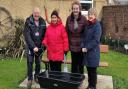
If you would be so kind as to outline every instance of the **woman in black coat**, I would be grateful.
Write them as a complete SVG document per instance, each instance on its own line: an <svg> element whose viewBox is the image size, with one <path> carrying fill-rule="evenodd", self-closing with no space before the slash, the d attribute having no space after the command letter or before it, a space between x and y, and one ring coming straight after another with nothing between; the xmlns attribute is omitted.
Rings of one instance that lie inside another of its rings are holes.
<svg viewBox="0 0 128 89"><path fill-rule="evenodd" d="M100 49L99 44L100 46L101 29L100 23L96 20L96 9L92 8L90 10L89 8L88 15L88 25L84 33L81 45L82 49L82 51L84 54L84 63L86 66L88 74L88 82L89 84L87 88L85 89L96 89L97 77L97 67L99 66L100 56Z"/></svg>

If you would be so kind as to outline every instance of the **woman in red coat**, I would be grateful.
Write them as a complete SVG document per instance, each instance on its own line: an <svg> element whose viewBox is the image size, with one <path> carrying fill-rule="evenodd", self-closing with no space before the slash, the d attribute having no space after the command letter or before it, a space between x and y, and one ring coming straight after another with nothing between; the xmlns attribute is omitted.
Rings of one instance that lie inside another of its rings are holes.
<svg viewBox="0 0 128 89"><path fill-rule="evenodd" d="M51 22L46 31L44 39L42 42L42 44L46 46L47 48L47 56L49 60L50 64L50 67L51 71L61 71L61 64L64 58L64 54L67 53L68 49L69 49L68 46L68 38L64 25L62 23L57 11L53 11L51 15Z"/></svg>

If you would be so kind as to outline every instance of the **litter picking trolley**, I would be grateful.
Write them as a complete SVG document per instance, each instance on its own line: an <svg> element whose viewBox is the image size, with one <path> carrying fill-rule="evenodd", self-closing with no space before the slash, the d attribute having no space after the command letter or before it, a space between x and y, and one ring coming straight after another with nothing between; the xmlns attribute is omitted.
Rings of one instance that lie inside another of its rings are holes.
<svg viewBox="0 0 128 89"><path fill-rule="evenodd" d="M39 84L41 88L42 89L79 89L80 86L85 78L86 77L82 74L74 73L61 72L53 71L45 71L41 73L37 76Z"/></svg>

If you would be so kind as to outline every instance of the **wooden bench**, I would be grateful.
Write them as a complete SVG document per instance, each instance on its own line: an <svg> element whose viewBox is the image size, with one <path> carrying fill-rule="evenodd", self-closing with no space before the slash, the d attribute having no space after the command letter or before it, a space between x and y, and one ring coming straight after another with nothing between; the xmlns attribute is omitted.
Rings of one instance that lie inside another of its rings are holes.
<svg viewBox="0 0 128 89"><path fill-rule="evenodd" d="M100 45L100 53L108 53L109 51L109 46L107 45ZM108 62L104 61L100 61L99 67L108 67Z"/></svg>
<svg viewBox="0 0 128 89"><path fill-rule="evenodd" d="M100 45L100 53L108 53L109 52L109 48L108 45ZM108 67L108 63L105 61L101 61L99 65L99 67ZM48 60L43 58L42 61L43 62L46 64L50 61ZM66 64L71 64L71 62L72 64L71 59L67 59L66 62ZM64 61L63 62L64 64Z"/></svg>

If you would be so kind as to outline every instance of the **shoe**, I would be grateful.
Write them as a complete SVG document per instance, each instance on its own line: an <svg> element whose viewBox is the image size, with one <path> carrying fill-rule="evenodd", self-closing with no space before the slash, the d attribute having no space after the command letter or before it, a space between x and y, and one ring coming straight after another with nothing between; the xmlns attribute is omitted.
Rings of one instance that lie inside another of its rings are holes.
<svg viewBox="0 0 128 89"><path fill-rule="evenodd" d="M90 89L90 88L89 84L86 89Z"/></svg>
<svg viewBox="0 0 128 89"><path fill-rule="evenodd" d="M32 84L32 80L28 80L27 84L27 88L30 89L31 89Z"/></svg>
<svg viewBox="0 0 128 89"><path fill-rule="evenodd" d="M90 89L90 85L89 87L88 85L86 89Z"/></svg>
<svg viewBox="0 0 128 89"><path fill-rule="evenodd" d="M85 89L96 89L96 87L89 86Z"/></svg>
<svg viewBox="0 0 128 89"><path fill-rule="evenodd" d="M96 89L96 87L91 87L88 89Z"/></svg>

